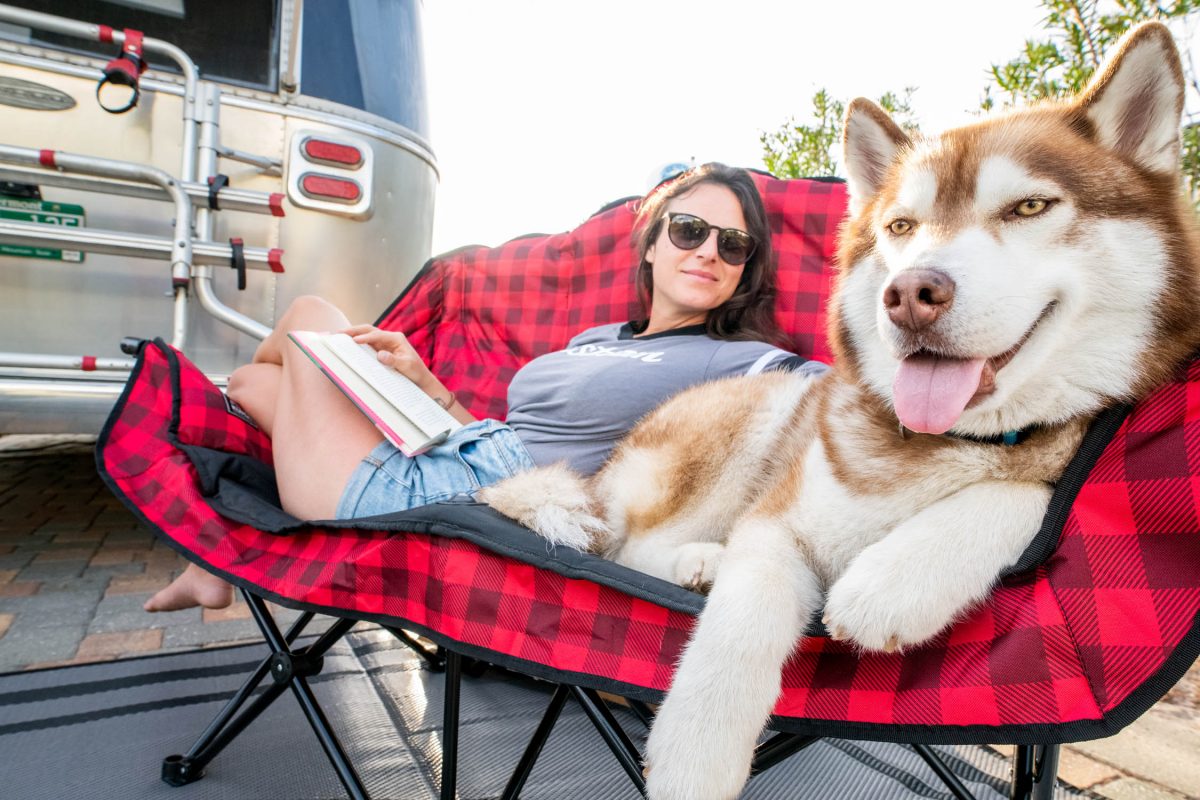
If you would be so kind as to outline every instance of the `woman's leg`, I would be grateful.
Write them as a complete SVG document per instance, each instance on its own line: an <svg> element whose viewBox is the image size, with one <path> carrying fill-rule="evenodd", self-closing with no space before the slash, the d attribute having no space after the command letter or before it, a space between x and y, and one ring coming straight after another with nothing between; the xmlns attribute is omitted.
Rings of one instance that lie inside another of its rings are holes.
<svg viewBox="0 0 1200 800"><path fill-rule="evenodd" d="M260 346L254 357L256 364L281 364L280 376L271 432L277 484L283 509L302 519L328 519L334 516L345 485L360 462L384 439L375 427L300 350L286 339L286 332L293 330L331 331L350 327L350 322L339 309L317 297L301 297L293 304L272 333Z"/></svg>
<svg viewBox="0 0 1200 800"><path fill-rule="evenodd" d="M227 607L233 600L233 587L221 578L190 562L182 574L170 584L151 597L144 605L144 609L151 612L176 610L200 606L214 609ZM272 435L275 411L282 375L282 366L267 363L254 363L239 368L231 374L226 394L246 411L268 436Z"/></svg>
<svg viewBox="0 0 1200 800"><path fill-rule="evenodd" d="M273 437L275 416L283 375L282 366L270 363L263 362L250 364L237 368L230 376L226 392L227 396L245 411L268 437Z"/></svg>
<svg viewBox="0 0 1200 800"><path fill-rule="evenodd" d="M383 439L380 433L310 361L285 336L291 330L340 330L351 324L338 308L317 297L300 297L284 313L275 329L260 345L251 364L235 371L230 377L229 394L271 436L278 488L284 510L303 519L332 519L346 482L359 463ZM149 611L173 610L197 606L225 608L232 600L232 586L193 563L173 583L149 599L144 607Z"/></svg>
<svg viewBox="0 0 1200 800"><path fill-rule="evenodd" d="M318 296L310 295L296 298L280 318L269 335L259 344L252 358L252 363L270 363L282 366L285 353L295 350L295 346L289 341L287 334L299 330L330 331L342 330L351 326L351 322L339 308Z"/></svg>

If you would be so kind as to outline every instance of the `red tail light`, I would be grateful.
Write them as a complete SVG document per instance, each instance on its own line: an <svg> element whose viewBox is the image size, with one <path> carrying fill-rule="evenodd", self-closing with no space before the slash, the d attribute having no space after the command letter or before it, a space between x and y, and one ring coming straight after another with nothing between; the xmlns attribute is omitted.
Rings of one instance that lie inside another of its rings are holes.
<svg viewBox="0 0 1200 800"><path fill-rule="evenodd" d="M360 168L364 161L364 156L360 149L351 145L312 138L307 138L302 145L302 152L306 160L316 163L329 165L351 170Z"/></svg>
<svg viewBox="0 0 1200 800"><path fill-rule="evenodd" d="M316 199L351 204L357 202L362 195L362 190L359 184L354 180L310 173L306 173L300 177L300 189L306 196Z"/></svg>
<svg viewBox="0 0 1200 800"><path fill-rule="evenodd" d="M370 139L341 131L302 129L292 133L288 148L286 190L289 201L295 206L359 220L369 219L372 214L375 157Z"/></svg>

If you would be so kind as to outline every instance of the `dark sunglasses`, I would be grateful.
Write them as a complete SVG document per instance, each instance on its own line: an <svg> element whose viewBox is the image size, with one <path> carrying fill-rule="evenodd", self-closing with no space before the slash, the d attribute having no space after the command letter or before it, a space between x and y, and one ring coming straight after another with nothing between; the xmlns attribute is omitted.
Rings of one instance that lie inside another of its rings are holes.
<svg viewBox="0 0 1200 800"><path fill-rule="evenodd" d="M710 231L714 229L718 231L717 242L717 253L729 265L736 266L744 264L751 258L756 248L756 241L751 235L742 230L711 225L701 218L685 213L671 212L667 214L668 220L667 230L670 241L677 247L683 250L692 250L697 248L707 240Z"/></svg>

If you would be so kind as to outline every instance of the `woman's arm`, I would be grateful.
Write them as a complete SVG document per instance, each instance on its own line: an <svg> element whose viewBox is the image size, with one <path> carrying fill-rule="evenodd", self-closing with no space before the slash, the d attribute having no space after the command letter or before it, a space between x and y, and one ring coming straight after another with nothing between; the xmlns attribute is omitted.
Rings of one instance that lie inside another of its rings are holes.
<svg viewBox="0 0 1200 800"><path fill-rule="evenodd" d="M460 422L466 424L477 421L470 413L430 370L409 342L403 333L381 330L370 325L356 325L342 331L352 337L356 342L368 344L375 349L380 362L396 370L409 379Z"/></svg>

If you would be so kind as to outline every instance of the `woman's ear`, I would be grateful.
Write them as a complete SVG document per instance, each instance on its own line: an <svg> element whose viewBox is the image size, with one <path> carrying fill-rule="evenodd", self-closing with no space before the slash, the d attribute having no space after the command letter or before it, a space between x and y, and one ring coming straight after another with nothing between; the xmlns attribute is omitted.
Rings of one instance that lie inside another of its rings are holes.
<svg viewBox="0 0 1200 800"><path fill-rule="evenodd" d="M645 254L643 260L652 265L654 262L656 243L650 245Z"/></svg>

